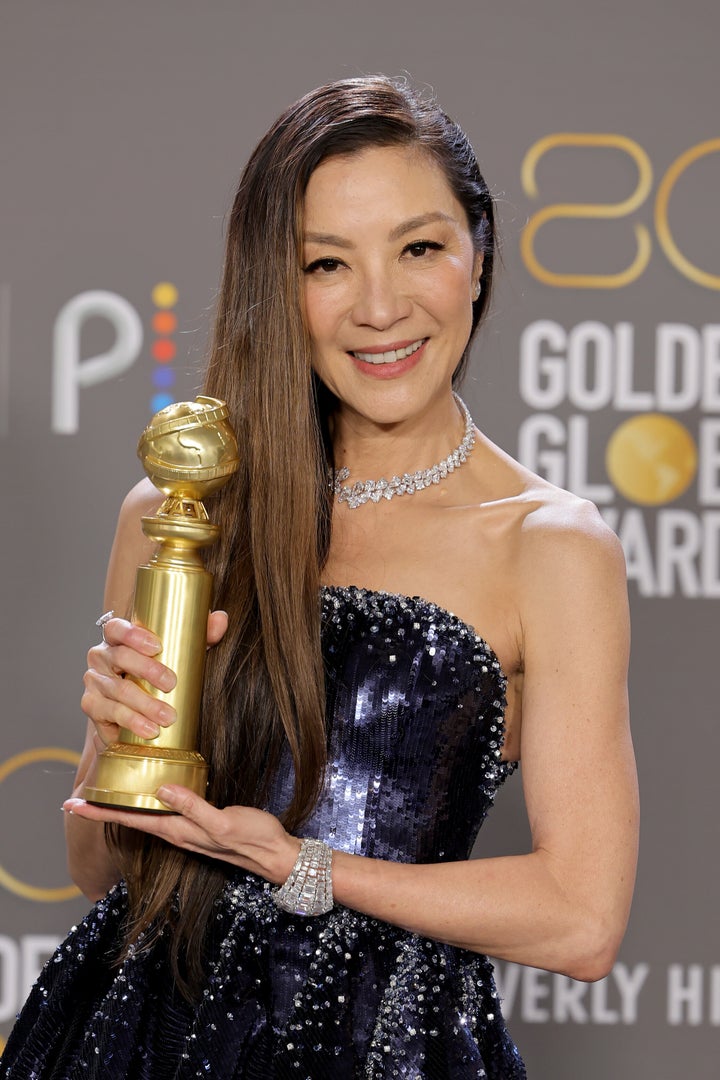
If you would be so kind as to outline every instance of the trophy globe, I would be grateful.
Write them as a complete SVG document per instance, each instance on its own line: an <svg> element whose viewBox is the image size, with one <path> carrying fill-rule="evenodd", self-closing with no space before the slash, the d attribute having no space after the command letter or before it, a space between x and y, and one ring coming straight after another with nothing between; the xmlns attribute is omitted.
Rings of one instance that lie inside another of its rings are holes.
<svg viewBox="0 0 720 1080"><path fill-rule="evenodd" d="M188 522L210 523L202 501L222 488L239 465L237 441L228 420L229 411L224 403L214 398L200 396L193 402L183 402L170 405L156 413L140 437L137 452L151 483L167 496L157 513L158 518L179 518ZM216 526L210 526L212 539L217 535Z"/></svg>

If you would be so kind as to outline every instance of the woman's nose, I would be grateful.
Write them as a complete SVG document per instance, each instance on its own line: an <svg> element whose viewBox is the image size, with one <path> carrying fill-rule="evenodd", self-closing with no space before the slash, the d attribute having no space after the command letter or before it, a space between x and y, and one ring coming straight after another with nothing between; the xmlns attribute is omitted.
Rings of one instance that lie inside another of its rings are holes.
<svg viewBox="0 0 720 1080"><path fill-rule="evenodd" d="M352 317L357 326L367 326L380 330L385 330L409 315L412 309L412 302L391 273L378 272L364 275L358 283L352 309Z"/></svg>

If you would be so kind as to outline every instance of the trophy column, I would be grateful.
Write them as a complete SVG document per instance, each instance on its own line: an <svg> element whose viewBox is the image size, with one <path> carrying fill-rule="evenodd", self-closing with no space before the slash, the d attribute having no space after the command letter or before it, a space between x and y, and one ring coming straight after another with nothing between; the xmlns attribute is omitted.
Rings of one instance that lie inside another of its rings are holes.
<svg viewBox="0 0 720 1080"><path fill-rule="evenodd" d="M196 402L173 405L157 413L139 441L138 453L153 483L168 496L155 516L142 519L143 532L159 545L149 564L138 568L132 621L152 631L162 643L161 661L178 675L175 690L165 694L142 680L136 680L146 692L171 704L177 711L176 722L153 739L142 739L123 728L117 741L100 754L94 785L85 787L83 795L91 803L131 809L171 812L154 794L163 783L180 784L203 796L206 791L208 766L196 747L207 637L207 621L212 595L212 576L204 567L199 551L219 538L219 528L210 521L199 496L216 492L238 467L237 444L227 421L227 407L215 399L200 397Z"/></svg>

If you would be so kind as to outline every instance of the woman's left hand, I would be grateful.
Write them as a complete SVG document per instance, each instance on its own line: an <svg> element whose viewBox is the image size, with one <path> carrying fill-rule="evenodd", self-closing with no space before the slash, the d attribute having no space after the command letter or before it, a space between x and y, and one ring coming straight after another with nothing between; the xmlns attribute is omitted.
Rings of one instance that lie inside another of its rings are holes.
<svg viewBox="0 0 720 1080"><path fill-rule="evenodd" d="M70 798L63 805L64 811L86 819L118 824L154 835L178 847L230 863L258 875L275 884L282 884L290 874L300 849L300 840L287 833L278 819L269 813L255 808L234 806L218 809L188 789L177 785L166 785L158 789L157 796L174 814L162 814L110 809L91 804L80 798Z"/></svg>

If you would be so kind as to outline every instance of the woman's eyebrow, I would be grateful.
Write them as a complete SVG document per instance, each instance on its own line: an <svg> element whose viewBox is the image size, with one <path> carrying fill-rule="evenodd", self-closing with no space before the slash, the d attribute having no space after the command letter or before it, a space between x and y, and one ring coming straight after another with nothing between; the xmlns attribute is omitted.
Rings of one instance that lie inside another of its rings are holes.
<svg viewBox="0 0 720 1080"><path fill-rule="evenodd" d="M333 234L309 232L304 234L304 241L317 244L333 246L348 249L353 248L355 245L349 240Z"/></svg>
<svg viewBox="0 0 720 1080"><path fill-rule="evenodd" d="M393 228L389 234L389 239L393 240L398 239L408 233L431 223L441 221L455 224L457 220L450 215L440 211L433 211L410 219Z"/></svg>
<svg viewBox="0 0 720 1080"><path fill-rule="evenodd" d="M434 211L414 217L395 226L388 235L388 240L396 240L409 233L428 224L440 221L456 224L456 219L442 211ZM351 241L336 234L313 232L306 232L304 238L305 242L338 247L346 249L350 249L355 246Z"/></svg>

